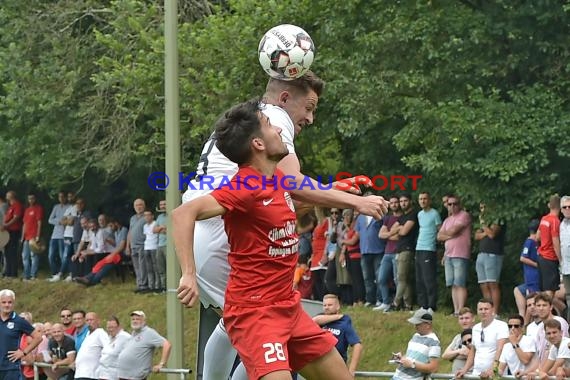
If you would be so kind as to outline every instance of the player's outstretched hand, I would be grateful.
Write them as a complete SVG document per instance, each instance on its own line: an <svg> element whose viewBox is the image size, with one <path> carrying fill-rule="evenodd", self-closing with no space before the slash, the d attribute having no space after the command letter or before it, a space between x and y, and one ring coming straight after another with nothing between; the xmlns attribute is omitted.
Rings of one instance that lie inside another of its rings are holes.
<svg viewBox="0 0 570 380"><path fill-rule="evenodd" d="M389 204L390 203L380 196L370 195L372 196L361 197L357 205L356 209L359 213L374 217L375 219L379 219L383 217L387 213Z"/></svg>
<svg viewBox="0 0 570 380"><path fill-rule="evenodd" d="M196 302L199 298L199 294L196 276L190 275L184 275L180 278L179 285L177 292L177 296L180 301L184 306L188 307L192 307Z"/></svg>
<svg viewBox="0 0 570 380"><path fill-rule="evenodd" d="M371 187L373 184L371 179L366 176L362 175L358 175L358 176L347 178L337 181L333 183L333 189L341 191L345 191L350 193L359 195L361 192L359 186L360 185L367 187Z"/></svg>

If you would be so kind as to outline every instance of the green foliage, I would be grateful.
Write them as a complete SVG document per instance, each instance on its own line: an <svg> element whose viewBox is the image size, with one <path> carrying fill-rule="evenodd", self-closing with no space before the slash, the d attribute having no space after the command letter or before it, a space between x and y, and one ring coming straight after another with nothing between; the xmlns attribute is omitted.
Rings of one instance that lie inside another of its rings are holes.
<svg viewBox="0 0 570 380"><path fill-rule="evenodd" d="M180 0L179 40L182 171L194 170L202 145L218 115L235 102L262 95L267 78L257 64L257 44L263 33L276 24L293 22L309 32L318 46L314 69L328 84L320 104L315 123L298 137L297 146L305 173L326 176L340 170L373 175L413 174L423 176L419 186L437 196L452 190L460 195L471 210L483 199L494 212L510 223L511 247L519 247L528 218L542 214L548 194L567 191L570 184L570 143L565 137L570 129L570 7L564 2L545 0L525 2L475 0L418 2L379 0L340 2L319 1ZM0 7L0 181L6 184L16 180L32 182L47 190L69 183L83 183L86 172L102 185L127 177L133 190L145 187L144 174L163 168L164 144L164 9L161 3L140 0L4 1ZM516 254L509 265L516 266Z"/></svg>

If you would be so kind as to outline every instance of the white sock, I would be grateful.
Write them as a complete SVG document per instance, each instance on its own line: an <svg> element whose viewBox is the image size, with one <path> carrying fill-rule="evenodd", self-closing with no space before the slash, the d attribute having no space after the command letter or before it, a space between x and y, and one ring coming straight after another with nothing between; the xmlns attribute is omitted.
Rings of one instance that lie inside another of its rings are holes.
<svg viewBox="0 0 570 380"><path fill-rule="evenodd" d="M229 378L237 353L231 344L228 336L223 325L223 319L220 319L220 321L212 333L207 342L205 347L204 354L203 380L224 380Z"/></svg>

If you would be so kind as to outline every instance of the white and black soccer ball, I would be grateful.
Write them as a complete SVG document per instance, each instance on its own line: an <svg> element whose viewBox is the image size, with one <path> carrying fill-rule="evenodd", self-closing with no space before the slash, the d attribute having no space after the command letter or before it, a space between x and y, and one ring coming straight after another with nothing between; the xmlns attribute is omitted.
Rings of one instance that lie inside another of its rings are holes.
<svg viewBox="0 0 570 380"><path fill-rule="evenodd" d="M291 24L283 24L274 27L265 33L260 42L258 49L259 62L266 73L273 78L281 80L293 80L302 76L308 71L314 59L315 51L315 46L309 34L299 27Z"/></svg>

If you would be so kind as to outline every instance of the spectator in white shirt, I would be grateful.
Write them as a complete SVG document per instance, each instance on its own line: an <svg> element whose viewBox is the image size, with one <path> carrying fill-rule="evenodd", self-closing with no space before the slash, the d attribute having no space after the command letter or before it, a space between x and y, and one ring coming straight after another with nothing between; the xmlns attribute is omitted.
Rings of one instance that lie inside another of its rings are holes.
<svg viewBox="0 0 570 380"><path fill-rule="evenodd" d="M533 293L526 296L526 315L525 320L529 321L526 327L526 335L532 338L536 342L536 336L539 328L541 327L542 321L539 316L535 306L535 299L536 293Z"/></svg>
<svg viewBox="0 0 570 380"><path fill-rule="evenodd" d="M491 300L483 298L477 304L478 315L481 321L472 328L472 344L465 366L455 374L457 378L461 378L473 367L473 374L482 378L490 378L494 376L494 371L498 370L499 360L503 347L509 336L508 326L505 322L495 319L495 309Z"/></svg>
<svg viewBox="0 0 570 380"><path fill-rule="evenodd" d="M547 358L543 363L530 367L525 373L520 374L529 380L537 379L547 379L548 376L556 376L557 380L570 377L570 338L563 337L562 332L562 326L559 320L555 319L549 319L544 321L545 335L550 347Z"/></svg>
<svg viewBox="0 0 570 380"><path fill-rule="evenodd" d="M92 312L88 312L85 317L85 321L88 327L89 331L76 355L75 366L75 372L74 379L98 379L96 371L100 360L102 349L109 338L105 330L99 327L100 321L96 313Z"/></svg>
<svg viewBox="0 0 570 380"><path fill-rule="evenodd" d="M97 373L99 379L104 380L118 380L118 358L126 343L129 339L131 337L129 333L125 332L122 328L117 317L113 316L107 320L107 327L108 339L105 343L102 350Z"/></svg>
<svg viewBox="0 0 570 380"><path fill-rule="evenodd" d="M92 268L102 259L114 250L115 243L114 232L108 224L108 217L104 214L99 214L97 221L91 219L90 224L91 232L93 233L91 241L87 249L81 251L81 255L88 263L88 267Z"/></svg>
<svg viewBox="0 0 570 380"><path fill-rule="evenodd" d="M157 257L158 241L159 234L154 232L156 224L154 220L154 213L150 210L145 210L144 214L145 222L143 228L143 232L145 236L143 256L142 264L143 270L146 270L148 282L149 291L161 292L161 287L160 276Z"/></svg>
<svg viewBox="0 0 570 380"><path fill-rule="evenodd" d="M524 373L535 355L536 349L535 344L533 339L523 334L524 322L524 318L519 315L513 315L508 318L509 337L507 342L504 346L499 361L499 375L506 375L505 371L507 367L511 374L517 374Z"/></svg>
<svg viewBox="0 0 570 380"><path fill-rule="evenodd" d="M564 217L560 225L560 247L562 260L561 263L561 271L565 292L566 304L570 306L570 196L566 195L561 198L561 210ZM567 308L566 320L570 320L570 308Z"/></svg>
<svg viewBox="0 0 570 380"><path fill-rule="evenodd" d="M48 259L52 276L49 280L52 282L59 281L62 275L66 261L64 245L64 240L65 220L64 215L66 211L71 205L67 204L66 192L60 191L58 195L58 199L59 203L53 206L48 222L53 226L52 234L50 239Z"/></svg>
<svg viewBox="0 0 570 380"><path fill-rule="evenodd" d="M536 333L535 340L537 352L540 364L541 365L547 360L549 351L549 345L544 325L544 322L549 319L554 319L558 320L561 326L562 337L568 337L568 323L563 318L552 314L552 299L547 292L540 292L535 297L535 307L539 317L543 322L539 327Z"/></svg>

